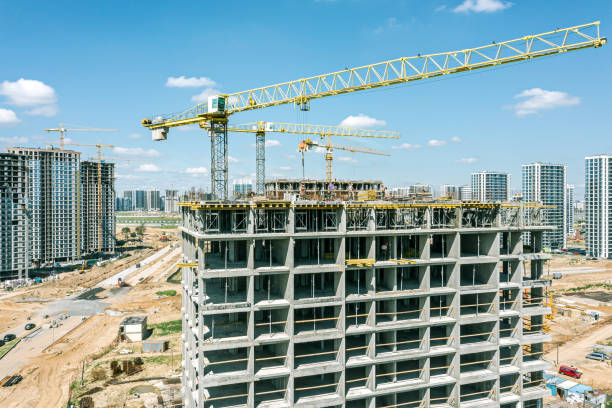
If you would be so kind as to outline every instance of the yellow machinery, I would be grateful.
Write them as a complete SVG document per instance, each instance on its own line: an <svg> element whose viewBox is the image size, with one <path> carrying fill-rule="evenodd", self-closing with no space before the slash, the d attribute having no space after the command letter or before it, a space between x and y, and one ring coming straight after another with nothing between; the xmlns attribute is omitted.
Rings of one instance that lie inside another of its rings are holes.
<svg viewBox="0 0 612 408"><path fill-rule="evenodd" d="M304 111L309 110L310 100L329 96L349 93L447 75L494 67L508 63L526 61L540 57L560 54L580 49L603 46L608 40L599 35L599 22L585 24L527 36L468 49L409 57L405 57L373 64L247 90L228 94L211 96L204 102L177 114L144 119L142 125L152 130L154 140L166 140L169 128L198 123L207 123L211 140L211 181L212 193L219 199L228 199L227 145L228 116L239 112L292 103Z"/></svg>
<svg viewBox="0 0 612 408"><path fill-rule="evenodd" d="M303 164L303 155L304 151L309 150L313 147L321 147L326 149L326 153L325 157L326 163L326 182L332 182L332 172L333 150L335 149L347 151L378 155L391 156L387 153L375 150L374 149L360 148L349 146L333 144L332 145L330 137L328 134L326 143L321 143L313 141L310 139L303 140L298 147L298 151L302 153L302 166Z"/></svg>
<svg viewBox="0 0 612 408"><path fill-rule="evenodd" d="M265 173L265 134L270 132L275 133L284 133L310 135L317 135L322 138L331 136L352 137L394 139L399 139L399 133L392 131L362 129L343 126L321 125L286 123L258 121L256 122L234 125L227 128L228 132L236 132L255 133L256 137L255 149L256 153L256 187L255 191L257 195L264 195ZM205 129L210 130L210 126L206 121L199 125ZM303 166L303 153L302 155L302 168Z"/></svg>

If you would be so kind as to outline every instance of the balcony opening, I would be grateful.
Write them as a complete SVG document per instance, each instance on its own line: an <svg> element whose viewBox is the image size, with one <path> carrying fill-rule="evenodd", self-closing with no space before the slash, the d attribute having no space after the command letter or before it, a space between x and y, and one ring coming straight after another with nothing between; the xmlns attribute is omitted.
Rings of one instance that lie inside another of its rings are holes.
<svg viewBox="0 0 612 408"><path fill-rule="evenodd" d="M514 261L502 261L498 264L499 266L499 271L500 275L499 279L500 283L504 283L517 282L519 262L518 260Z"/></svg>
<svg viewBox="0 0 612 408"><path fill-rule="evenodd" d="M315 364L326 364L338 362L338 352L341 340L339 339L330 339L304 343L296 343L294 346L294 368L296 369L301 368Z"/></svg>
<svg viewBox="0 0 612 408"><path fill-rule="evenodd" d="M232 373L233 372L246 372L248 369L248 348L231 348L233 349L217 350L204 352L204 375L207 376Z"/></svg>
<svg viewBox="0 0 612 408"><path fill-rule="evenodd" d="M255 287L254 296L255 303L265 302L272 302L286 299L287 295L286 291L287 289L288 275L284 274L267 274L265 275L256 275L254 278L254 283Z"/></svg>
<svg viewBox="0 0 612 408"><path fill-rule="evenodd" d="M237 384L225 385L221 386L207 387L206 389L209 395L210 396L204 400L204 407L209 408L223 408L237 406L246 406L248 399L248 383L241 383Z"/></svg>
<svg viewBox="0 0 612 408"><path fill-rule="evenodd" d="M450 254L455 237L455 234L433 234L430 239L430 259L443 258L449 258Z"/></svg>
<svg viewBox="0 0 612 408"><path fill-rule="evenodd" d="M486 263L484 264L479 263L475 264L463 264L460 266L461 280L461 286L464 287L491 285L495 284L495 275L494 275L496 264L494 263Z"/></svg>
<svg viewBox="0 0 612 408"><path fill-rule="evenodd" d="M282 403L287 403L287 393L288 377L277 377L279 378L264 379L254 382L254 392L255 396L254 400L256 408L263 407L273 407L277 404Z"/></svg>
<svg viewBox="0 0 612 408"><path fill-rule="evenodd" d="M351 359L363 358L369 356L370 342L371 334L362 334L358 335L346 336L346 345L345 354L347 363Z"/></svg>
<svg viewBox="0 0 612 408"><path fill-rule="evenodd" d="M294 311L294 334L300 334L313 331L329 330L334 329L340 329L342 325L339 320L340 310L340 306L325 306L323 307L296 309Z"/></svg>
<svg viewBox="0 0 612 408"><path fill-rule="evenodd" d="M453 269L453 265L430 265L430 288L447 288L452 277Z"/></svg>
<svg viewBox="0 0 612 408"><path fill-rule="evenodd" d="M512 374L502 375L500 377L500 394L510 393L514 393L518 394L520 390L520 384L519 380L520 376L517 372Z"/></svg>
<svg viewBox="0 0 612 408"><path fill-rule="evenodd" d="M205 332L204 339L217 340L239 337L247 337L247 332L248 312L240 312L238 313L231 313L211 315L205 315L204 318Z"/></svg>
<svg viewBox="0 0 612 408"><path fill-rule="evenodd" d="M431 228L436 229L453 228L457 226L457 216L455 208L439 208L431 207Z"/></svg>
<svg viewBox="0 0 612 408"><path fill-rule="evenodd" d="M299 233L302 232L324 232L337 231L338 227L338 211L335 209L296 209L295 214L295 231Z"/></svg>
<svg viewBox="0 0 612 408"><path fill-rule="evenodd" d="M448 324L446 325L439 325L431 326L430 333L430 347L446 347L454 345L453 330L456 324Z"/></svg>
<svg viewBox="0 0 612 408"><path fill-rule="evenodd" d="M426 267L411 266L413 267L397 267L396 274L397 290L401 291L412 290L425 290L425 275Z"/></svg>
<svg viewBox="0 0 612 408"><path fill-rule="evenodd" d="M266 338L272 338L287 334L287 320L289 309L287 308L272 308L274 309L255 310L255 327L254 334L256 339L262 336Z"/></svg>
<svg viewBox="0 0 612 408"><path fill-rule="evenodd" d="M487 292L485 293L462 294L460 298L460 315L465 317L466 316L474 315L476 316L489 313L494 313L495 310L496 292Z"/></svg>
<svg viewBox="0 0 612 408"><path fill-rule="evenodd" d="M375 256L376 261L387 261L395 257L393 249L394 237L390 236L375 236L376 252L376 258Z"/></svg>
<svg viewBox="0 0 612 408"><path fill-rule="evenodd" d="M426 298L422 297L412 297L410 298L404 298L396 300L396 321L416 321L425 320L426 314L425 308L425 304Z"/></svg>
<svg viewBox="0 0 612 408"><path fill-rule="evenodd" d="M499 358L500 362L500 366L509 366L517 364L520 360L518 355L519 347L518 345L512 345L510 346L504 346L500 347L500 356Z"/></svg>
<svg viewBox="0 0 612 408"><path fill-rule="evenodd" d="M372 302L368 301L363 302L356 302L346 303L346 314L345 319L346 323L345 326L347 329L352 328L356 329L364 325L369 325L369 318L370 310L372 306Z"/></svg>
<svg viewBox="0 0 612 408"><path fill-rule="evenodd" d="M453 366L452 362L453 358L453 354L446 354L448 355L432 356L430 359L430 374L432 377L439 376L452 376Z"/></svg>
<svg viewBox="0 0 612 408"><path fill-rule="evenodd" d="M520 331L518 327L519 318L517 315L512 317L504 317L499 320L499 326L500 338L509 338L518 337Z"/></svg>
<svg viewBox="0 0 612 408"><path fill-rule="evenodd" d="M395 290L395 268L386 268L384 269L380 268L376 270L376 293L391 291Z"/></svg>
<svg viewBox="0 0 612 408"><path fill-rule="evenodd" d="M519 288L513 289L501 289L499 292L499 302L501 311L512 311L510 310L518 311L520 307L520 303L518 298L519 294Z"/></svg>
<svg viewBox="0 0 612 408"><path fill-rule="evenodd" d="M421 235L405 235L401 236L398 236L396 240L396 248L397 258L402 259L412 259L414 260L422 258L426 241L426 237Z"/></svg>
<svg viewBox="0 0 612 408"><path fill-rule="evenodd" d="M282 233L287 232L288 218L288 210L284 209L255 209L255 233Z"/></svg>
<svg viewBox="0 0 612 408"><path fill-rule="evenodd" d="M368 259L372 240L372 238L368 237L347 237L345 241L346 253L345 260L363 259Z"/></svg>
<svg viewBox="0 0 612 408"><path fill-rule="evenodd" d="M477 324L461 325L460 328L460 341L461 345L466 345L485 342L496 342L495 330L496 322L486 322Z"/></svg>
<svg viewBox="0 0 612 408"><path fill-rule="evenodd" d="M295 239L294 256L295 267L296 266L332 264L337 264L339 243L338 245L337 239L331 238L305 239Z"/></svg>
<svg viewBox="0 0 612 408"><path fill-rule="evenodd" d="M283 342L281 343L267 344L254 347L255 355L255 374L263 374L259 372L262 370L270 371L270 370L287 368L288 342Z"/></svg>
<svg viewBox="0 0 612 408"><path fill-rule="evenodd" d="M484 381L468 384L460 385L460 403L466 403L471 401L486 400L496 400L495 391L495 381Z"/></svg>
<svg viewBox="0 0 612 408"><path fill-rule="evenodd" d="M226 277L222 278L204 279L205 288L204 291L206 303L218 304L222 304L247 302L247 298L248 286L246 277Z"/></svg>
<svg viewBox="0 0 612 408"><path fill-rule="evenodd" d="M494 366L495 351L482 351L476 353L466 354L460 355L460 373L463 374L479 371L486 370L492 370Z"/></svg>
<svg viewBox="0 0 612 408"><path fill-rule="evenodd" d="M371 270L361 269L353 270L347 269L345 272L345 290L346 296L355 295L365 295L374 290L371 284L372 281L371 277L372 275Z"/></svg>
<svg viewBox="0 0 612 408"><path fill-rule="evenodd" d="M340 277L340 273L327 272L329 273L318 273L296 274L294 277L294 297L296 300L320 298L326 297L339 296L338 290Z"/></svg>
<svg viewBox="0 0 612 408"><path fill-rule="evenodd" d="M356 391L367 388L368 384L370 381L370 377L372 366L360 366L362 367L347 368L346 371L345 389L345 393L348 394L353 391Z"/></svg>
<svg viewBox="0 0 612 408"><path fill-rule="evenodd" d="M261 268L284 267L287 263L289 239L255 239L254 260L254 268Z"/></svg>
<svg viewBox="0 0 612 408"><path fill-rule="evenodd" d="M455 311L452 304L456 294L447 294L445 295L438 295L430 297L430 319L435 320L435 319L452 318L456 315Z"/></svg>
<svg viewBox="0 0 612 408"><path fill-rule="evenodd" d="M461 257L493 256L493 245L495 241L496 235L495 233L487 233L467 234L460 234L460 241Z"/></svg>
<svg viewBox="0 0 612 408"><path fill-rule="evenodd" d="M313 397L318 399L325 395L331 395L338 396L338 386L340 373L327 373L329 374L324 374L301 377L295 378L294 383L294 393L295 403L308 403L309 399Z"/></svg>
<svg viewBox="0 0 612 408"><path fill-rule="evenodd" d="M230 241L207 241L202 243L204 251L204 258L207 269L226 269L247 268L247 240L232 240Z"/></svg>

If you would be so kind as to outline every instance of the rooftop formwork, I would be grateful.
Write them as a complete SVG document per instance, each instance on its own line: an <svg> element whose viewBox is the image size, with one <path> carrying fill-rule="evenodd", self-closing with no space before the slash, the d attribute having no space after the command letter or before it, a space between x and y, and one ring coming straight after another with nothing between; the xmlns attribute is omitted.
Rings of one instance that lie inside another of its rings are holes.
<svg viewBox="0 0 612 408"><path fill-rule="evenodd" d="M289 201L197 202L182 203L183 273L183 386L185 407L362 407L375 408L435 406L455 407L540 406L545 393L542 371L551 366L542 359L543 345L551 337L543 331L543 315L550 313L545 292L550 282L542 278L544 261L550 257L541 252L542 233L551 227L543 226L538 205L485 204L470 202L324 201L293 199ZM522 236L525 231L531 232L531 246L523 245Z"/></svg>

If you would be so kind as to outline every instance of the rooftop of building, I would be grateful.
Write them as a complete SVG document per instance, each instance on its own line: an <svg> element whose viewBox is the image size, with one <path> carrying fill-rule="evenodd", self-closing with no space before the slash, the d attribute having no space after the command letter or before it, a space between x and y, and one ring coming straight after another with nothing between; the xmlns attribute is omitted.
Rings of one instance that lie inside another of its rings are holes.
<svg viewBox="0 0 612 408"><path fill-rule="evenodd" d="M145 322L147 318L146 316L129 316L124 319L121 323L121 325L130 325L141 324Z"/></svg>
<svg viewBox="0 0 612 408"><path fill-rule="evenodd" d="M46 148L24 147L16 146L18 147L13 147L7 148L7 152L12 152L17 150L26 151L52 152L57 153L81 154L81 152L65 149L59 149L52 146Z"/></svg>

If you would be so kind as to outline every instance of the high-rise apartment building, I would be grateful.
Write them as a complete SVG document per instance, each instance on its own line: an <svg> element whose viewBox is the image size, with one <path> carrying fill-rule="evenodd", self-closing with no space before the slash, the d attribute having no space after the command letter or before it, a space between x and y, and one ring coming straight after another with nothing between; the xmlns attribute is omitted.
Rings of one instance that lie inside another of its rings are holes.
<svg viewBox="0 0 612 408"><path fill-rule="evenodd" d="M586 229L586 246L588 255L601 258L612 258L612 155L598 155L585 157L585 207Z"/></svg>
<svg viewBox="0 0 612 408"><path fill-rule="evenodd" d="M134 211L147 211L147 206L146 191L140 190L135 190L133 193L134 199L132 202Z"/></svg>
<svg viewBox="0 0 612 408"><path fill-rule="evenodd" d="M541 252L541 232L551 229L532 217L533 225L524 224L521 204L509 208L498 204L463 204L455 202L415 204L399 200L361 201L323 201L295 199L291 201L207 202L182 208L183 261L194 265L183 267L182 326L183 395L185 408L218 406L255 407L340 407L363 408L388 407L542 407L542 399L548 395L543 372L552 366L542 359L545 344L552 337L543 330L544 316L552 311L546 304L545 290L550 281L543 280L543 262L551 256ZM533 244L525 253L521 233L530 231Z"/></svg>
<svg viewBox="0 0 612 408"><path fill-rule="evenodd" d="M459 187L452 185L449 184L445 184L440 187L440 197L451 199L459 199Z"/></svg>
<svg viewBox="0 0 612 408"><path fill-rule="evenodd" d="M83 254L102 252L115 252L115 231L116 225L115 210L114 163L100 163L100 181L98 177L98 162L82 161L80 174L81 182L81 226L80 230L81 250Z"/></svg>
<svg viewBox="0 0 612 408"><path fill-rule="evenodd" d="M173 213L177 213L179 210L179 195L178 190L165 190L164 201L164 212Z"/></svg>
<svg viewBox="0 0 612 408"><path fill-rule="evenodd" d="M161 199L161 195L159 190L148 190L150 191L146 191L146 201L145 210L148 211L160 211L162 206Z"/></svg>
<svg viewBox="0 0 612 408"><path fill-rule="evenodd" d="M472 200L483 202L505 202L510 200L510 174L506 173L484 171L471 174L471 186Z"/></svg>
<svg viewBox="0 0 612 408"><path fill-rule="evenodd" d="M27 156L28 174L28 207L30 214L29 228L30 232L30 243L29 252L33 265L42 265L57 262L74 260L80 256L80 241L78 237L80 204L78 198L77 191L79 187L79 163L80 153L68 150L28 148L17 147L6 149L11 153Z"/></svg>
<svg viewBox="0 0 612 408"><path fill-rule="evenodd" d="M526 164L522 166L522 198L525 203L540 203L551 208L546 208L544 223L555 228L553 231L548 231L544 234L543 241L544 247L555 249L566 247L567 214L566 207L566 166L562 164L551 164L538 162L536 163ZM530 240L527 236L526 241Z"/></svg>
<svg viewBox="0 0 612 408"><path fill-rule="evenodd" d="M0 280L11 279L21 279L28 278L29 261L28 234L28 175L27 156L8 153L0 153Z"/></svg>
<svg viewBox="0 0 612 408"><path fill-rule="evenodd" d="M566 227L565 229L567 237L571 237L575 236L576 232L575 227L575 220L574 213L575 215L574 206L574 194L575 186L570 184L566 185Z"/></svg>
<svg viewBox="0 0 612 408"><path fill-rule="evenodd" d="M121 197L117 197L115 200L115 210L118 211L132 211L132 202L131 198Z"/></svg>
<svg viewBox="0 0 612 408"><path fill-rule="evenodd" d="M472 190L470 185L463 185L458 188L458 199L464 201L471 201L472 199Z"/></svg>
<svg viewBox="0 0 612 408"><path fill-rule="evenodd" d="M123 199L128 200L130 201L122 201L122 209L117 211L133 211L135 206L135 196L134 191L129 191L129 190L123 192Z"/></svg>

